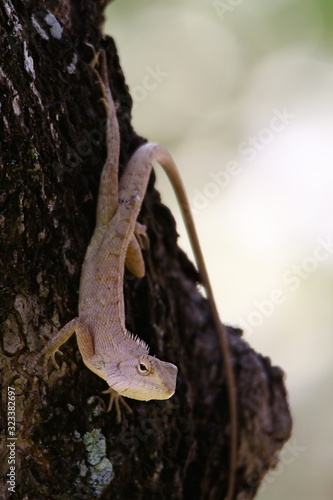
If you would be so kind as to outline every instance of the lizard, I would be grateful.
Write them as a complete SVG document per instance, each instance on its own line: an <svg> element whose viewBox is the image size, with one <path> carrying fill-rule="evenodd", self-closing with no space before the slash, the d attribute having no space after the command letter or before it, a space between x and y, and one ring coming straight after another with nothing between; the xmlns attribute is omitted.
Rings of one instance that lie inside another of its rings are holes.
<svg viewBox="0 0 333 500"><path fill-rule="evenodd" d="M144 401L155 399L168 399L174 394L176 385L177 367L150 355L148 345L138 337L127 331L125 324L125 313L123 291L124 270L125 266L137 277L145 276L145 268L141 250L147 247L146 227L138 223L137 219L146 190L152 169L159 165L164 169L175 191L185 223L202 282L205 288L215 326L219 339L228 387L231 430L229 475L227 499L232 500L236 462L237 428L236 394L234 378L225 328L220 320L186 192L175 162L169 152L161 145L154 143L145 143L136 150L126 166L123 174L118 182L118 167L120 148L120 134L116 111L109 84L105 51L101 50L90 63L101 89L107 117L106 130L107 157L101 174L96 213L96 225L83 262L80 281L78 315L57 332L40 353L37 360L45 355L44 367L46 371L47 360L52 356L54 364L58 368L55 355L61 347L75 331L79 350L86 366L107 382L109 387L105 392L110 393L109 411L115 404L118 423L120 419L120 403L127 405L121 396ZM101 56L100 73L94 68Z"/></svg>

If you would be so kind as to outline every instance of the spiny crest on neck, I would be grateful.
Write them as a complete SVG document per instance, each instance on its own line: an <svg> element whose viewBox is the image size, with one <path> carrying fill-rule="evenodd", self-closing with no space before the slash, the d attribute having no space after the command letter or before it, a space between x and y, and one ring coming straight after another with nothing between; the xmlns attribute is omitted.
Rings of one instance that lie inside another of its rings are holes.
<svg viewBox="0 0 333 500"><path fill-rule="evenodd" d="M138 335L132 333L128 331L127 330L127 334L129 338L141 347L145 349L148 355L149 351L149 346L143 340L138 337Z"/></svg>

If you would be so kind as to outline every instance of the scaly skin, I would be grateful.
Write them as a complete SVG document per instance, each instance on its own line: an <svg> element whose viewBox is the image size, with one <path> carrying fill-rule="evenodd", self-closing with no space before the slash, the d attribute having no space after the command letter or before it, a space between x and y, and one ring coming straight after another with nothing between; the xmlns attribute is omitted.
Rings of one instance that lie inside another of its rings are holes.
<svg viewBox="0 0 333 500"><path fill-rule="evenodd" d="M119 130L114 105L108 83L105 55L102 51L101 75L93 68L103 93L107 117L107 157L101 176L97 207L95 230L87 250L81 274L79 298L79 316L63 327L49 343L39 357L46 353L46 360L55 354L60 346L75 332L80 352L86 367L108 382L111 396L109 410L115 402L118 422L120 418L120 395L139 400L168 399L175 393L177 367L149 355L148 345L126 330L123 291L124 269L125 265L138 277L144 276L144 264L140 248L146 246L147 238L144 227L136 222L153 166L159 164L164 168L175 190L182 212L201 278L206 290L216 329L219 337L228 386L231 430L229 478L227 499L232 500L236 462L237 426L236 392L227 338L223 325L219 318L213 294L186 193L175 163L167 150L158 144L148 143L138 148L127 165L118 186Z"/></svg>

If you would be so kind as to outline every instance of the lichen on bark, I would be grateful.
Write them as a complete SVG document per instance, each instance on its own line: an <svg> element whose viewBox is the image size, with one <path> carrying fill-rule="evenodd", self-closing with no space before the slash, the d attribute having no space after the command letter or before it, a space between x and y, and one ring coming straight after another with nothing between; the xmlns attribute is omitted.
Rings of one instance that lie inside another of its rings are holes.
<svg viewBox="0 0 333 500"><path fill-rule="evenodd" d="M64 345L60 371L52 371L47 383L43 380L41 367L33 370L33 361L43 345L41 338L50 338L56 330L77 314L78 290L81 265L93 228L99 177L105 157L105 117L99 88L88 65L93 54L90 46L106 49L112 90L116 102L121 134L121 168L143 140L131 127L131 100L113 40L101 35L104 1L74 0L28 2L5 0L0 7L0 42L1 130L0 171L1 280L0 309L2 403L0 408L2 429L7 429L7 387L14 387L16 395L16 492L12 498L50 499L85 498L173 498L222 499L227 486L229 429L226 385L221 373L221 357L207 302L197 290L198 274L178 245L174 220L169 210L161 204L152 176L140 218L148 227L151 248L145 255L147 274L141 281L126 277L124 287L128 327L149 343L152 353L179 365L179 378L175 397L165 402L130 402L134 414L124 414L121 425L117 425L113 416L104 412L106 402L101 393L106 384L83 366L74 338ZM236 329L228 328L237 383L239 416L239 441L236 486L238 498L253 498L266 471L276 463L276 454L290 435L291 423L282 371L251 349ZM86 437L97 433L105 448L99 464L101 477L92 473ZM1 472L4 478L8 471L6 434L1 435ZM5 481L0 492L7 493Z"/></svg>

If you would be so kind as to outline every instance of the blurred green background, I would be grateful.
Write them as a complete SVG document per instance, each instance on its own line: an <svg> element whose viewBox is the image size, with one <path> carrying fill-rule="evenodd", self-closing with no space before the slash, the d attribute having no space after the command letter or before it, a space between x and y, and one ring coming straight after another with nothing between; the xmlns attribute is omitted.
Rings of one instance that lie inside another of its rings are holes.
<svg viewBox="0 0 333 500"><path fill-rule="evenodd" d="M167 147L172 153L181 171L191 203L222 319L230 324L243 326L246 338L252 346L284 369L294 421L293 437L282 452L280 466L268 474L257 497L261 500L333 500L333 365L332 361L333 289L333 139L333 52L331 47L333 30L333 2L310 0L246 0L191 0L147 1L119 0L109 5L105 32L115 37L123 68L134 99L133 124L138 133ZM167 205L177 214L176 202L163 174L158 172L158 186ZM190 254L188 242L179 216L180 245Z"/></svg>

